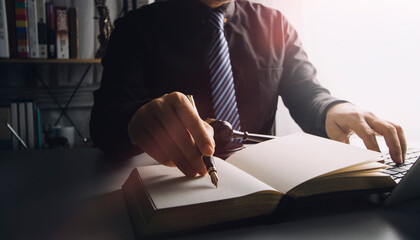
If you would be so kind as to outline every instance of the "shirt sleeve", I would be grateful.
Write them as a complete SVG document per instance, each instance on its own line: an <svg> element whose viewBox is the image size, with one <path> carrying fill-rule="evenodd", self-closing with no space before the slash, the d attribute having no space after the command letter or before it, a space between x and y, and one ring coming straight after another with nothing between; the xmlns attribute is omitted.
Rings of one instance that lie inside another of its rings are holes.
<svg viewBox="0 0 420 240"><path fill-rule="evenodd" d="M138 148L131 144L128 134L127 127L130 120L134 114L141 106L150 101L149 97L150 93L146 80L145 68L147 67L144 58L144 46L138 26L134 27L131 23L134 19L129 19L124 18L116 21L116 26L111 36L105 56L102 59L103 71L100 88L94 92L94 105L91 113L90 126L90 132L93 143L102 150L108 153L115 154L131 155L131 153L142 152Z"/></svg>
<svg viewBox="0 0 420 240"><path fill-rule="evenodd" d="M346 101L332 97L329 91L320 84L317 79L317 72L314 66L309 61L306 53L303 48L296 31L289 23L283 15L282 18L282 25L285 38L285 52L284 69L281 83L279 87L279 93L283 100L285 105L289 110L292 117L304 131L313 134L320 136L327 137L325 129L325 124L326 114L329 108L336 104L341 103Z"/></svg>

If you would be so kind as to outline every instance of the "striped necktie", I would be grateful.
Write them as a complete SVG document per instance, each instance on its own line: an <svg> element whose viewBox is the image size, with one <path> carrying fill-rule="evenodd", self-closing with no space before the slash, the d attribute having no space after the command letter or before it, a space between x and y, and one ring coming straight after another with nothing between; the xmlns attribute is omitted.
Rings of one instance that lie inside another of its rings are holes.
<svg viewBox="0 0 420 240"><path fill-rule="evenodd" d="M217 120L222 120L230 122L234 130L240 130L240 120L236 100L232 70L228 45L224 33L224 17L223 13L215 11L211 11L208 20L211 27L215 30L213 38L210 45L209 57L209 65L211 89L213 105L214 115Z"/></svg>

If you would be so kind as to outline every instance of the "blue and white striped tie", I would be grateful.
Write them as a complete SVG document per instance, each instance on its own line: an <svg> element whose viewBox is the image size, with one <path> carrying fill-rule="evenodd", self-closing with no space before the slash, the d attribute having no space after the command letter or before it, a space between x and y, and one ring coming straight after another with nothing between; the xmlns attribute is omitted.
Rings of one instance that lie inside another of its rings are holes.
<svg viewBox="0 0 420 240"><path fill-rule="evenodd" d="M211 11L208 20L211 27L215 29L215 32L210 46L209 57L209 62L210 78L214 115L217 120L223 120L229 122L235 130L240 130L240 120L237 105L234 86L234 82L228 46L223 30L224 26L224 17L223 13L215 11Z"/></svg>

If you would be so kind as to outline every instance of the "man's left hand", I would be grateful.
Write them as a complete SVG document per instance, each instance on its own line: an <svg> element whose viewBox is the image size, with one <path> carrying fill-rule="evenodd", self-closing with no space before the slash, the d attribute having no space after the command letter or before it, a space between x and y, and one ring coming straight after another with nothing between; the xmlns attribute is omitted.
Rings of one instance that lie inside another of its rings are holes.
<svg viewBox="0 0 420 240"><path fill-rule="evenodd" d="M361 138L368 149L376 151L380 151L376 138L377 133L378 134L383 136L388 147L391 157L395 163L400 164L404 162L407 145L402 127L394 123L376 117L373 113L361 110L350 103L340 103L330 108L327 113L325 125L327 134L329 138L345 143L349 143L349 137L352 133L356 133Z"/></svg>

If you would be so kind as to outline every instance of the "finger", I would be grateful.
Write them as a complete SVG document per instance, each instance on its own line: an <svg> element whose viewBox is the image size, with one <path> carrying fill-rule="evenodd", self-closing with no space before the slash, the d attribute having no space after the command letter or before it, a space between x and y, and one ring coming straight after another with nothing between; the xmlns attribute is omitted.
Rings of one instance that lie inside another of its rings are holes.
<svg viewBox="0 0 420 240"><path fill-rule="evenodd" d="M396 128L398 136L400 142L402 153L403 162L404 160L405 162L406 151L407 153L407 147L408 147L404 132L402 127L401 126L391 122L388 122L391 124Z"/></svg>
<svg viewBox="0 0 420 240"><path fill-rule="evenodd" d="M362 120L351 123L350 128L354 130L354 131L363 141L366 147L371 150L380 152L380 149L376 139L376 135L375 131L371 128L365 120Z"/></svg>
<svg viewBox="0 0 420 240"><path fill-rule="evenodd" d="M138 131L138 135L139 139L135 144L141 146L141 149L148 154L154 159L161 164L171 167L175 167L175 164L167 157L163 151L151 136L146 132L141 129Z"/></svg>
<svg viewBox="0 0 420 240"><path fill-rule="evenodd" d="M349 134L336 123L334 121L329 128L328 135L330 139L349 144Z"/></svg>
<svg viewBox="0 0 420 240"><path fill-rule="evenodd" d="M179 149L175 142L173 140L168 134L159 121L155 120L149 124L150 128L147 129L152 129L153 133L152 137L158 144L165 154L167 158L174 163L176 167L188 177L192 177L196 175L197 171L195 171L193 167L189 164L185 157Z"/></svg>
<svg viewBox="0 0 420 240"><path fill-rule="evenodd" d="M146 118L138 116L143 116L144 108L140 108L128 125L128 129L127 130L132 144L139 146L142 150L148 154L158 162L167 166L175 166L165 154L154 139L148 132L144 130L142 126L147 122Z"/></svg>
<svg viewBox="0 0 420 240"><path fill-rule="evenodd" d="M168 105L164 105L162 110L156 113L157 118L160 120L166 131L180 150L192 167L197 172L201 175L205 175L207 171L204 163L201 158L201 154L196 146L195 141L182 123L174 111L172 107Z"/></svg>
<svg viewBox="0 0 420 240"><path fill-rule="evenodd" d="M155 110L153 109L160 108L154 104L158 104L158 101L151 103L155 105L150 105L145 109L149 114L143 114L142 119L143 126L143 130L151 137L158 147L151 147L150 150L159 149L165 154L167 160L164 163L164 158L156 159L159 162L166 165L174 164L177 168L187 176L191 177L196 175L197 171L189 164L185 157L182 153L178 148L176 144L168 134L160 122L153 114Z"/></svg>
<svg viewBox="0 0 420 240"><path fill-rule="evenodd" d="M371 128L384 137L387 147L388 145L390 155L394 162L398 163L396 164L400 164L403 162L402 153L400 142L396 128L391 124L388 122L381 119L374 118L376 119L367 118L368 123L371 127Z"/></svg>
<svg viewBox="0 0 420 240"><path fill-rule="evenodd" d="M195 142L201 153L208 156L213 155L214 151L214 147L213 142L206 129L203 122L185 95L178 93L168 94L169 97L174 98L173 102L179 102L179 104L174 104L173 106L176 113L185 127L191 134Z"/></svg>

